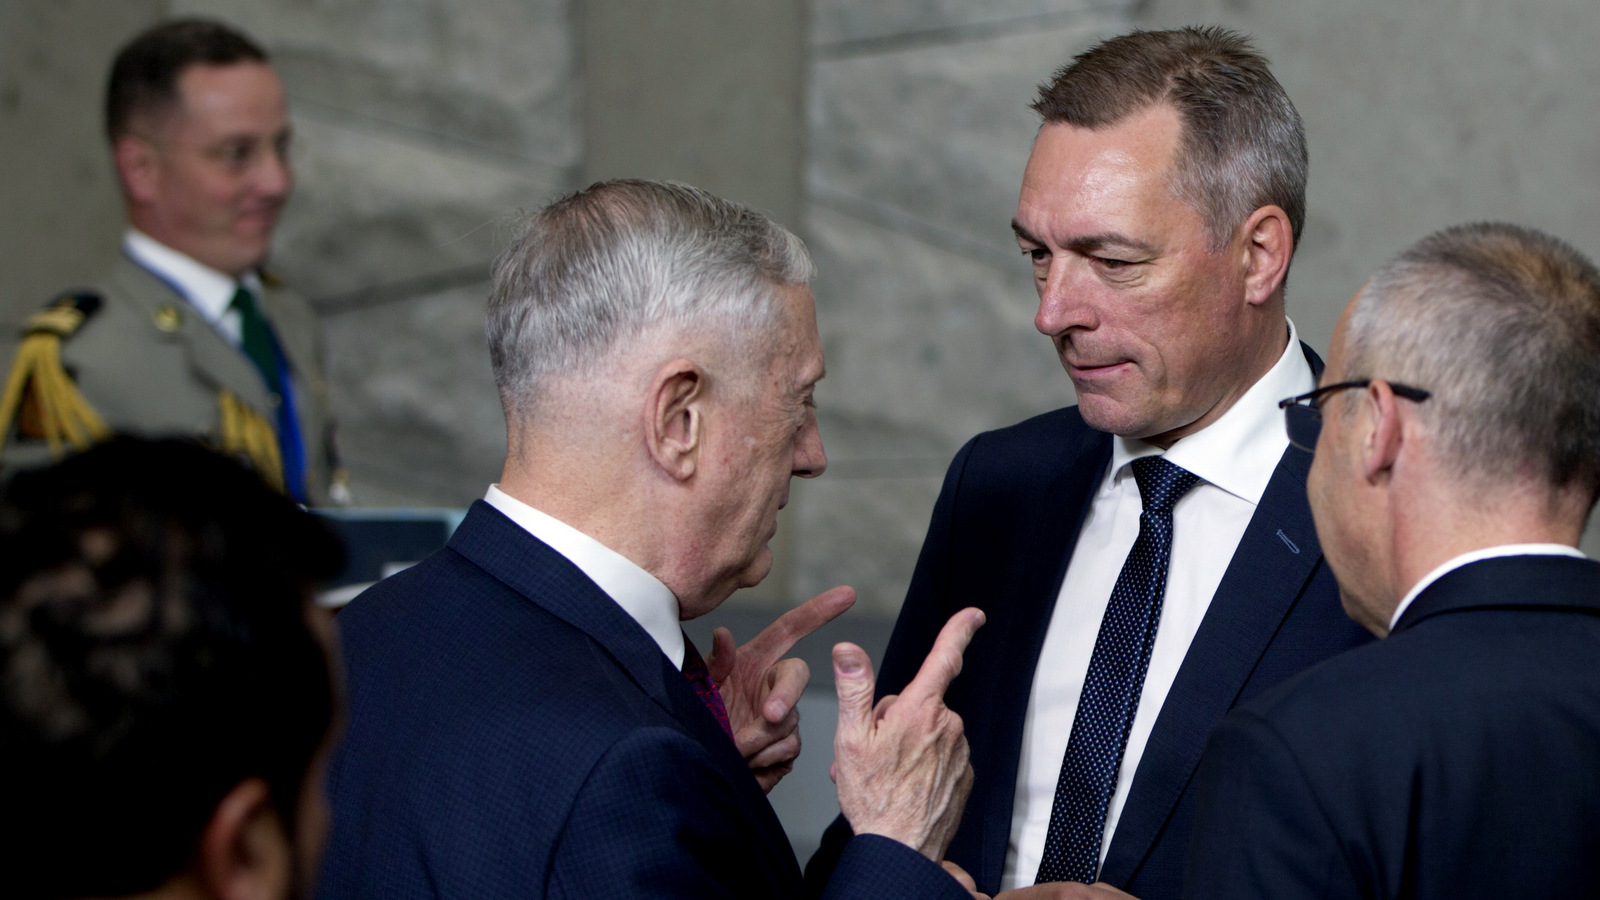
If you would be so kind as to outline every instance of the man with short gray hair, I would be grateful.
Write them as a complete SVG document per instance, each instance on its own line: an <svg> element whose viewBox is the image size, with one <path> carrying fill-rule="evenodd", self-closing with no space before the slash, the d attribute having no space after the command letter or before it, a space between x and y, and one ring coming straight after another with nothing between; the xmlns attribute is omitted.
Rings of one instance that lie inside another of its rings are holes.
<svg viewBox="0 0 1600 900"><path fill-rule="evenodd" d="M990 623L969 650L967 672L946 697L967 722L976 775L968 812L948 853L987 892L1042 884L1036 896L1065 891L1056 883L1102 881L1151 900L1173 900L1178 894L1194 801L1189 786L1208 731L1231 707L1324 658L1369 639L1342 615L1312 528L1302 481L1310 458L1284 440L1275 402L1313 387L1320 363L1285 316L1284 282L1304 225L1307 154L1302 121L1262 56L1240 35L1215 27L1125 34L1089 48L1042 86L1033 108L1042 116L1011 225L1039 295L1035 327L1049 338L1076 391L1077 404L974 438L950 466L881 674L889 694L910 680L949 614L979 597ZM836 826L812 867L822 873L845 830Z"/></svg>
<svg viewBox="0 0 1600 900"><path fill-rule="evenodd" d="M535 213L495 266L488 325L491 360L507 418L508 454L502 477L472 509L444 550L359 597L339 616L353 698L349 733L329 781L335 813L322 892L326 898L799 897L802 876L786 837L764 796L800 752L795 705L809 677L804 662L779 659L795 642L849 607L855 592L837 587L799 606L740 649L722 628L704 660L679 627L768 575L777 516L792 477L817 477L827 466L811 400L824 363L808 281L813 267L800 240L761 214L684 185L619 180L595 185ZM969 608L954 615L916 679L894 700L874 705L871 663L854 644L833 649L840 713L834 769L841 807L858 832L825 896L966 898L963 886L939 866L972 779L961 722L941 700L983 615Z"/></svg>
<svg viewBox="0 0 1600 900"><path fill-rule="evenodd" d="M1429 237L1387 264L1352 300L1336 330L1321 388L1284 402L1290 439L1317 451L1308 484L1316 525L1349 616L1383 639L1310 670L1227 717L1212 736L1198 777L1200 800L1184 896L1199 898L1560 898L1593 895L1600 874L1600 566L1575 549L1600 487L1600 273L1574 249L1541 233L1508 224L1457 227Z"/></svg>

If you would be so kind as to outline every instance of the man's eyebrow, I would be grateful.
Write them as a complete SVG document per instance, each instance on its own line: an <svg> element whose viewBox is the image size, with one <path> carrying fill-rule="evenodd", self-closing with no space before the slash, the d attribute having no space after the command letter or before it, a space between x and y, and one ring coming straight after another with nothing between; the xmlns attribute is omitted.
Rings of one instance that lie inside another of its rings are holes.
<svg viewBox="0 0 1600 900"><path fill-rule="evenodd" d="M1112 232L1081 236L1073 239L1065 245L1067 249L1080 254L1088 254L1112 248L1120 250L1131 250L1143 255L1154 256L1158 254L1158 249L1150 243L1117 233Z"/></svg>
<svg viewBox="0 0 1600 900"><path fill-rule="evenodd" d="M1157 256L1158 250L1153 244L1114 232L1107 232L1074 238L1065 245L1065 249L1081 254L1087 254L1111 248L1122 250L1129 250L1149 256ZM1017 221L1013 220L1010 226L1019 240L1045 247L1045 242L1036 237Z"/></svg>

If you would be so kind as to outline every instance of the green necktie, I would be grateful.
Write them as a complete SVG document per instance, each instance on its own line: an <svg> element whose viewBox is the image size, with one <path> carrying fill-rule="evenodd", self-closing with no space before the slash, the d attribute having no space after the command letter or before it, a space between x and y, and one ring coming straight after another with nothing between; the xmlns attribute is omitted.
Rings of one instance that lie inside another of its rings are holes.
<svg viewBox="0 0 1600 900"><path fill-rule="evenodd" d="M281 398L282 392L279 369L277 343L250 290L242 285L236 290L229 307L238 311L241 317L241 348L261 373L270 392Z"/></svg>

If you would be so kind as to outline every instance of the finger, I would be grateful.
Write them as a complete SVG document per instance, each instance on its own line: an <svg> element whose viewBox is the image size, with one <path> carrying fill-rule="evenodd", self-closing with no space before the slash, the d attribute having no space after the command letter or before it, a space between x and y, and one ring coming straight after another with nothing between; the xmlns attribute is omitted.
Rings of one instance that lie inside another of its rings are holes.
<svg viewBox="0 0 1600 900"><path fill-rule="evenodd" d="M779 781L792 771L792 765L781 765L758 770L753 770L753 774L765 793L770 793Z"/></svg>
<svg viewBox="0 0 1600 900"><path fill-rule="evenodd" d="M762 702L762 716L770 723L776 724L784 719L793 709L809 683L809 666L801 659L783 659L768 669L768 677L771 681L771 686Z"/></svg>
<svg viewBox="0 0 1600 900"><path fill-rule="evenodd" d="M875 680L871 665L866 653L857 645L846 642L835 645L832 652L838 707L836 742L857 740L871 730L873 719L873 696Z"/></svg>
<svg viewBox="0 0 1600 900"><path fill-rule="evenodd" d="M942 698L945 691L962 669L962 655L979 627L984 624L985 614L974 606L958 611L944 626L916 676L903 692L903 696L919 702L930 698Z"/></svg>
<svg viewBox="0 0 1600 900"><path fill-rule="evenodd" d="M814 597L784 614L746 644L740 652L750 655L760 669L764 669L781 658L800 640L843 613L855 603L856 591L849 586L837 586Z"/></svg>
<svg viewBox="0 0 1600 900"><path fill-rule="evenodd" d="M706 659L708 673L714 685L722 685L732 673L736 659L736 646L730 630L724 626L714 630L712 651Z"/></svg>
<svg viewBox="0 0 1600 900"><path fill-rule="evenodd" d="M801 739L799 733L795 731L768 745L747 760L750 769L761 769L779 765L792 764L801 753Z"/></svg>

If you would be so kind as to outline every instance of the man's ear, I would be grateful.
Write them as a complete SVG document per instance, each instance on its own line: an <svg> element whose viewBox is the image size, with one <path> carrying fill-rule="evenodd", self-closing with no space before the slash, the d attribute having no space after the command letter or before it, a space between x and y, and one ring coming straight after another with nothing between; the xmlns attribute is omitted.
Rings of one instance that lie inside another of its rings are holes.
<svg viewBox="0 0 1600 900"><path fill-rule="evenodd" d="M1275 205L1268 205L1255 210L1243 225L1246 301L1253 305L1259 305L1269 300L1282 284L1287 272L1294 248L1293 232L1286 211Z"/></svg>
<svg viewBox="0 0 1600 900"><path fill-rule="evenodd" d="M116 141L113 150L113 160L120 181L129 199L134 202L145 203L151 202L155 196L159 174L157 163L158 148L144 138L126 133Z"/></svg>
<svg viewBox="0 0 1600 900"><path fill-rule="evenodd" d="M293 876L294 857L284 822L272 802L268 785L260 777L250 777L236 784L217 805L200 838L198 866L201 880L209 895L224 900L280 900L288 895Z"/></svg>
<svg viewBox="0 0 1600 900"><path fill-rule="evenodd" d="M1400 418L1399 405L1389 383L1375 379L1361 395L1364 408L1362 414L1365 418L1368 429L1363 445L1363 476L1371 483L1375 484L1388 477L1400 454L1404 441L1404 432Z"/></svg>
<svg viewBox="0 0 1600 900"><path fill-rule="evenodd" d="M662 470L678 481L688 480L696 470L704 440L704 424L703 411L707 388L706 372L692 360L680 358L666 363L660 367L652 380L646 399L645 437L651 457Z"/></svg>

